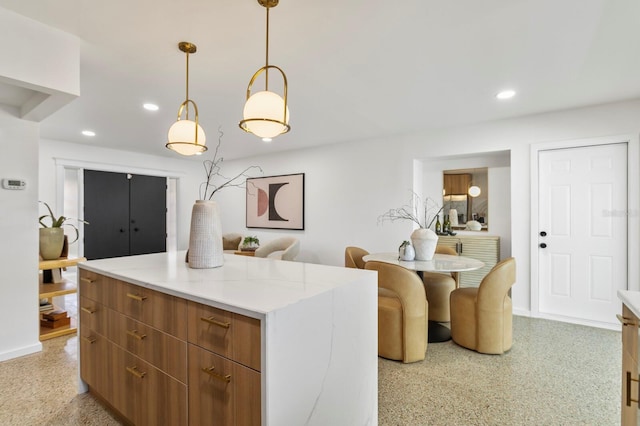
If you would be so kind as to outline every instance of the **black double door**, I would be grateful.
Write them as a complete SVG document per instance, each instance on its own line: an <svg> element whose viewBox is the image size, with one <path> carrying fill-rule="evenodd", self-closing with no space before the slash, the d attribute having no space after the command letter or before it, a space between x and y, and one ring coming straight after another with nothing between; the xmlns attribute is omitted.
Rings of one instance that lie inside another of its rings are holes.
<svg viewBox="0 0 640 426"><path fill-rule="evenodd" d="M90 223L84 226L84 256L88 259L96 259L162 252L166 251L166 178L122 173L84 170L84 214L83 219Z"/></svg>

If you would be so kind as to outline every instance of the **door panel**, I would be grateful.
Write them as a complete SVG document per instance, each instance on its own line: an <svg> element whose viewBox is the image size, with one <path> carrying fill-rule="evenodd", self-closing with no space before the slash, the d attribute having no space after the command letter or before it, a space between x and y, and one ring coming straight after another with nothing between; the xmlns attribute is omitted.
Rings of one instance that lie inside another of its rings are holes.
<svg viewBox="0 0 640 426"><path fill-rule="evenodd" d="M84 217L89 223L84 229L85 258L96 259L161 252L166 251L166 178L100 171L84 170Z"/></svg>
<svg viewBox="0 0 640 426"><path fill-rule="evenodd" d="M84 220L88 221L89 225L84 226L84 256L89 260L129 255L129 184L126 174L98 171L84 170Z"/></svg>
<svg viewBox="0 0 640 426"><path fill-rule="evenodd" d="M135 255L162 252L166 251L166 193L167 189L166 178L150 176L132 175L130 182L130 254Z"/></svg>
<svg viewBox="0 0 640 426"><path fill-rule="evenodd" d="M539 153L539 281L539 311L543 313L613 324L617 322L615 315L620 311L616 296L617 289L627 289L627 215L619 213L627 211L627 144L605 145L545 151Z"/></svg>

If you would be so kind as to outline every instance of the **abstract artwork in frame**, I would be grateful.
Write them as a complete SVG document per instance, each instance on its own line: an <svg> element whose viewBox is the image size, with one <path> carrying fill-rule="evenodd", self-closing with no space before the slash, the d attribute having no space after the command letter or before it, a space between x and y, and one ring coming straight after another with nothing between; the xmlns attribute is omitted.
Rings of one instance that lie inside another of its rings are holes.
<svg viewBox="0 0 640 426"><path fill-rule="evenodd" d="M255 178L248 178L246 182L246 228L288 229L297 230L304 230L304 173L274 176Z"/></svg>

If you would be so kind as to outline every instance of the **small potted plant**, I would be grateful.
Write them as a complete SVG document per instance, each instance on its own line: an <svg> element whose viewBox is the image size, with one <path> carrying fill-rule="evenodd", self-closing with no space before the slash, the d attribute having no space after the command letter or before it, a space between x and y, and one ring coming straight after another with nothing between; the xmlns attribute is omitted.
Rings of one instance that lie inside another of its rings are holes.
<svg viewBox="0 0 640 426"><path fill-rule="evenodd" d="M70 226L75 232L75 238L69 244L75 242L79 237L79 232L76 226L72 223L67 222L70 220L76 220L83 223L88 224L85 220L74 219L63 216L56 217L49 205L45 202L40 202L46 206L48 213L39 217L39 222L41 226L39 233L40 256L45 260L51 260L58 259L62 253L65 241L63 226Z"/></svg>
<svg viewBox="0 0 640 426"><path fill-rule="evenodd" d="M248 236L244 238L242 245L241 250L250 251L255 251L259 246L259 239L255 236Z"/></svg>

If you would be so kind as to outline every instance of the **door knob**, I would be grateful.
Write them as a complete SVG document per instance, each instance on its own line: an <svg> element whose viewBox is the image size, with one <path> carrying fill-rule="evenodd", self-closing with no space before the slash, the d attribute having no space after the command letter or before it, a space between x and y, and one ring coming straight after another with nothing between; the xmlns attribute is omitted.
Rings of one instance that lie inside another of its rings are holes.
<svg viewBox="0 0 640 426"><path fill-rule="evenodd" d="M544 249L545 247L546 249L547 245L546 243L543 243L539 244L539 247Z"/></svg>
<svg viewBox="0 0 640 426"><path fill-rule="evenodd" d="M545 231L541 231L540 234L540 236L544 237L548 235L547 234Z"/></svg>

